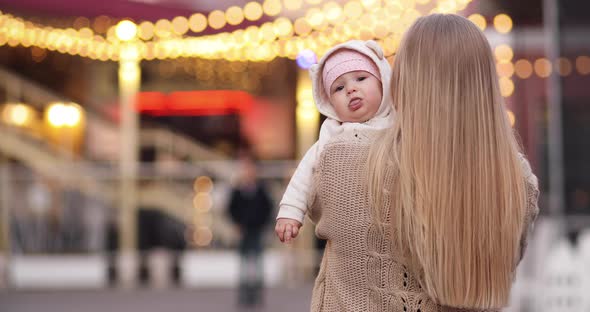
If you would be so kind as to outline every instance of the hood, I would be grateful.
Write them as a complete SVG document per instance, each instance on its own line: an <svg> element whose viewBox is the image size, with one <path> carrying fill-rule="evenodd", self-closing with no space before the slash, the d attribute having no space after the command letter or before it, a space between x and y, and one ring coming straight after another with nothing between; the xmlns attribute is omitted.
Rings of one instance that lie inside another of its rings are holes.
<svg viewBox="0 0 590 312"><path fill-rule="evenodd" d="M340 121L329 101L329 97L326 93L323 84L322 74L325 61L336 51L342 49L348 49L357 51L369 57L377 66L380 72L383 93L381 103L378 111L375 117L380 118L384 118L390 115L392 108L392 104L390 87L391 75L391 68L380 46L374 41L351 40L333 47L322 57L318 63L313 65L310 69L310 74L312 82L313 97L319 112L329 118Z"/></svg>

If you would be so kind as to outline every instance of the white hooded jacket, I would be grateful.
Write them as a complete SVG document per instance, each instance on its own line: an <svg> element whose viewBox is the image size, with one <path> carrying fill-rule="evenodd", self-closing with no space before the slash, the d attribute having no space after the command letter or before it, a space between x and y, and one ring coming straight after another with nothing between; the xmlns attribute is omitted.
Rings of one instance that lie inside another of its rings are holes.
<svg viewBox="0 0 590 312"><path fill-rule="evenodd" d="M335 136L353 129L384 129L391 125L393 117L392 102L390 89L391 73L391 67L386 59L380 46L374 41L368 41L352 40L333 47L321 58L318 64L313 65L310 69L313 95L318 111L327 117L321 127L318 141L307 151L293 175L279 205L280 209L277 218L285 218L297 220L302 223L309 206L310 189L313 170L326 144ZM378 66L382 88L382 100L379 108L375 116L364 123L346 122L341 122L336 114L323 85L323 79L322 75L325 62L334 52L341 49L348 49L357 51L369 57Z"/></svg>

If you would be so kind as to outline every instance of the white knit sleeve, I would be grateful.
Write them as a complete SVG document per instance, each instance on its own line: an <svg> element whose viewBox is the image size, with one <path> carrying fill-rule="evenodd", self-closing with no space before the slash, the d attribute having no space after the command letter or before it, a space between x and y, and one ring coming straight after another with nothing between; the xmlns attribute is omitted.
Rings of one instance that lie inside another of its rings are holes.
<svg viewBox="0 0 590 312"><path fill-rule="evenodd" d="M316 142L306 153L300 162L287 187L279 206L279 211L277 219L282 218L294 219L302 223L309 206L309 198L311 194L311 188L313 169L316 164L317 158L318 143Z"/></svg>

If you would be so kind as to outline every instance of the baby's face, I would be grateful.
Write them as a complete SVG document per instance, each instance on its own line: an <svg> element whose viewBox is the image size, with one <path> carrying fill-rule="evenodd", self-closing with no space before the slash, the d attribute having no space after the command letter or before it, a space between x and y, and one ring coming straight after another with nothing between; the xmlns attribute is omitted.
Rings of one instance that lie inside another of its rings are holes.
<svg viewBox="0 0 590 312"><path fill-rule="evenodd" d="M364 122L374 117L380 106L382 99L382 85L380 80L368 72L364 71L351 71L340 76L331 84L329 97L332 105L341 122Z"/></svg>

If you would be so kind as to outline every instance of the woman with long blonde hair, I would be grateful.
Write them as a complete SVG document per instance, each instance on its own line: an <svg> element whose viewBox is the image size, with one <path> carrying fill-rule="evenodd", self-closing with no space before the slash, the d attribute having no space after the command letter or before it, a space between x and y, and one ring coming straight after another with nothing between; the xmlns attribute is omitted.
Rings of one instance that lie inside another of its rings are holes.
<svg viewBox="0 0 590 312"><path fill-rule="evenodd" d="M309 216L316 223L315 234L327 242L312 296L311 312L411 312L494 311L507 305L515 270L525 248L527 233L537 213L537 184L526 159L522 155L508 120L498 85L494 61L489 44L481 31L469 21L456 15L431 15L418 19L407 31L396 55L391 83L393 103L396 110L393 127L380 130L357 128L335 135L324 147L313 172Z"/></svg>
<svg viewBox="0 0 590 312"><path fill-rule="evenodd" d="M407 265L431 299L438 304L451 307L489 309L501 308L507 305L516 267L522 256L526 232L537 213L536 197L538 193L536 180L527 162L519 152L519 146L507 117L503 99L499 89L494 57L488 42L483 33L470 21L460 16L436 14L420 18L409 28L395 57L392 81L392 92L397 113L394 126L378 138L369 154L369 194L375 219L387 218L389 224L394 230L391 238L399 248L391 253L403 252Z"/></svg>

